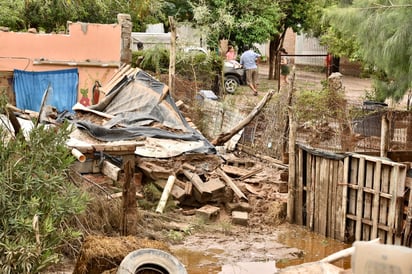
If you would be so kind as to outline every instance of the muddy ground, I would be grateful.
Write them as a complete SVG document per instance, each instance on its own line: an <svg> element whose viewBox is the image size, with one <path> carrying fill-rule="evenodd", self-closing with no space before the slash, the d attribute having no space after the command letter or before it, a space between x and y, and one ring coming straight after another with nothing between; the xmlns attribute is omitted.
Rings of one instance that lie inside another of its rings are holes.
<svg viewBox="0 0 412 274"><path fill-rule="evenodd" d="M248 189L243 184L242 189L247 195L251 209L247 226L231 224L230 215L223 204L214 204L220 208L220 213L215 220L208 222L199 218L194 214L186 214L190 209L177 206L166 211L161 217L153 213L153 210L146 210L140 209L139 236L162 241L168 244L174 255L187 267L188 273L219 273L223 265L232 264L236 262L274 262L280 267L318 260L330 254L347 247L345 244L313 234L304 228L291 225L286 222L286 208L287 194L279 192L274 185L280 181L281 170L268 166L256 158L256 162L265 168L260 176L267 176L268 180L262 180L258 183L250 183ZM343 81L348 98L360 102L364 99L365 90L371 89L370 80L344 76ZM320 80L325 78L322 74L307 73L297 75L297 79L305 85L320 85ZM75 258L66 258L63 263L50 269L48 273L72 273L75 263ZM260 89L276 88L276 82L267 80L267 66L260 66ZM348 262L342 262L339 266L348 267ZM247 95L248 87L240 87ZM250 93L251 100L259 100Z"/></svg>
<svg viewBox="0 0 412 274"><path fill-rule="evenodd" d="M173 244L172 249L175 255L188 267L189 273L219 273L223 265L232 264L236 262L262 262L275 261L278 268L319 260L335 252L349 247L349 245L310 232L303 227L288 224L285 219L286 215L286 208L287 194L279 193L274 185L280 182L280 176L281 170L269 166L267 175L271 180L253 186L255 191L253 193L246 191L252 210L249 216L249 225L245 227L230 224L230 216L222 209L218 220L205 225L204 231L199 230L192 234L185 236L182 242ZM343 76L343 87L349 103L359 105L365 100L366 93L372 89L371 80L348 76ZM305 88L306 87L321 88L321 81L326 79L322 73L306 72L297 72L295 76L297 87ZM268 67L262 64L259 69L260 77L258 89L262 95L269 89L277 89L277 81L267 80ZM242 86L239 91L243 94L249 94L248 99L258 101L261 96L255 98L246 86ZM342 260L335 263L338 267L350 268L350 260Z"/></svg>

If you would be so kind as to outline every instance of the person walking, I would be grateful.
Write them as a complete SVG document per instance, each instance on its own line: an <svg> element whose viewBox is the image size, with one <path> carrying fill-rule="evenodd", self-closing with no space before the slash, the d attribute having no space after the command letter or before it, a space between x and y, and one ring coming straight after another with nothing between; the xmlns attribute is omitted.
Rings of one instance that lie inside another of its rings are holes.
<svg viewBox="0 0 412 274"><path fill-rule="evenodd" d="M249 46L245 46L245 50L241 56L240 59L240 63L243 67L245 69L246 75L246 81L248 85L252 90L253 91L253 95L257 96L258 95L257 86L258 74L258 70L257 63L261 55L253 51Z"/></svg>

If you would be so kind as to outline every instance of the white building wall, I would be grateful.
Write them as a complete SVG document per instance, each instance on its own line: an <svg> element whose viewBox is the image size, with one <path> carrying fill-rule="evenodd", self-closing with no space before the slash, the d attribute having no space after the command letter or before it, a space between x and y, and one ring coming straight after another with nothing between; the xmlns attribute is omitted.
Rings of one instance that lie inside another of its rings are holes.
<svg viewBox="0 0 412 274"><path fill-rule="evenodd" d="M326 55L327 51L326 47L320 45L319 40L315 38L304 35L296 35L295 46L295 54L298 55L302 54L303 55ZM325 57L295 57L295 64L304 65L325 66Z"/></svg>

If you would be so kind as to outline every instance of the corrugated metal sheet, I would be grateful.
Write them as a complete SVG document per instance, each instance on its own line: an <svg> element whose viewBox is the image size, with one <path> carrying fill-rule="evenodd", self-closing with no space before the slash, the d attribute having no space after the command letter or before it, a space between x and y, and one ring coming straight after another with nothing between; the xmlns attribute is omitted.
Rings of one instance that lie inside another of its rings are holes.
<svg viewBox="0 0 412 274"><path fill-rule="evenodd" d="M78 70L77 68L74 69L61 70L38 72L31 72L19 70L14 70L14 89L16 97L16 106L21 109L25 109L39 112L44 92L48 87L50 85L52 89L46 101L46 105L50 105L56 108L60 112L67 110L68 111L72 111L72 107L77 103L77 93L79 81Z"/></svg>

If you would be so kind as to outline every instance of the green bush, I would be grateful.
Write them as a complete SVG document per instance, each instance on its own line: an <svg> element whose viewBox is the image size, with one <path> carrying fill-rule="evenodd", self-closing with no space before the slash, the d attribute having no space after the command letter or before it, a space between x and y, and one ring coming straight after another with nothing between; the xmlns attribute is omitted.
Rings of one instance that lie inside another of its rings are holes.
<svg viewBox="0 0 412 274"><path fill-rule="evenodd" d="M133 52L132 55L132 60L133 64L137 64L138 57L142 57L139 67L146 71L152 72L158 75L162 73L167 73L169 66L169 50L162 46L156 46L141 51Z"/></svg>
<svg viewBox="0 0 412 274"><path fill-rule="evenodd" d="M80 234L67 225L68 220L73 216L83 211L88 198L77 188L68 181L66 172L75 159L65 145L69 132L69 124L64 124L60 128L48 129L44 126L40 126L31 130L27 139L20 133L14 138L10 138L7 130L0 126L0 206L2 215L0 217L0 273L36 273L59 260L58 248L64 243L80 236ZM4 104L1 105L0 112L4 114Z"/></svg>
<svg viewBox="0 0 412 274"><path fill-rule="evenodd" d="M188 52L178 51L176 54L176 62L175 73L184 79L195 82L198 87L210 89L216 83L216 79L222 79L221 74L222 76L223 58L212 52L207 55L200 52ZM169 50L162 46L158 46L139 51L132 52L132 62L135 66L138 62L138 58L142 58L139 67L146 71L154 73L157 75L168 73L169 67L169 57L170 53Z"/></svg>

